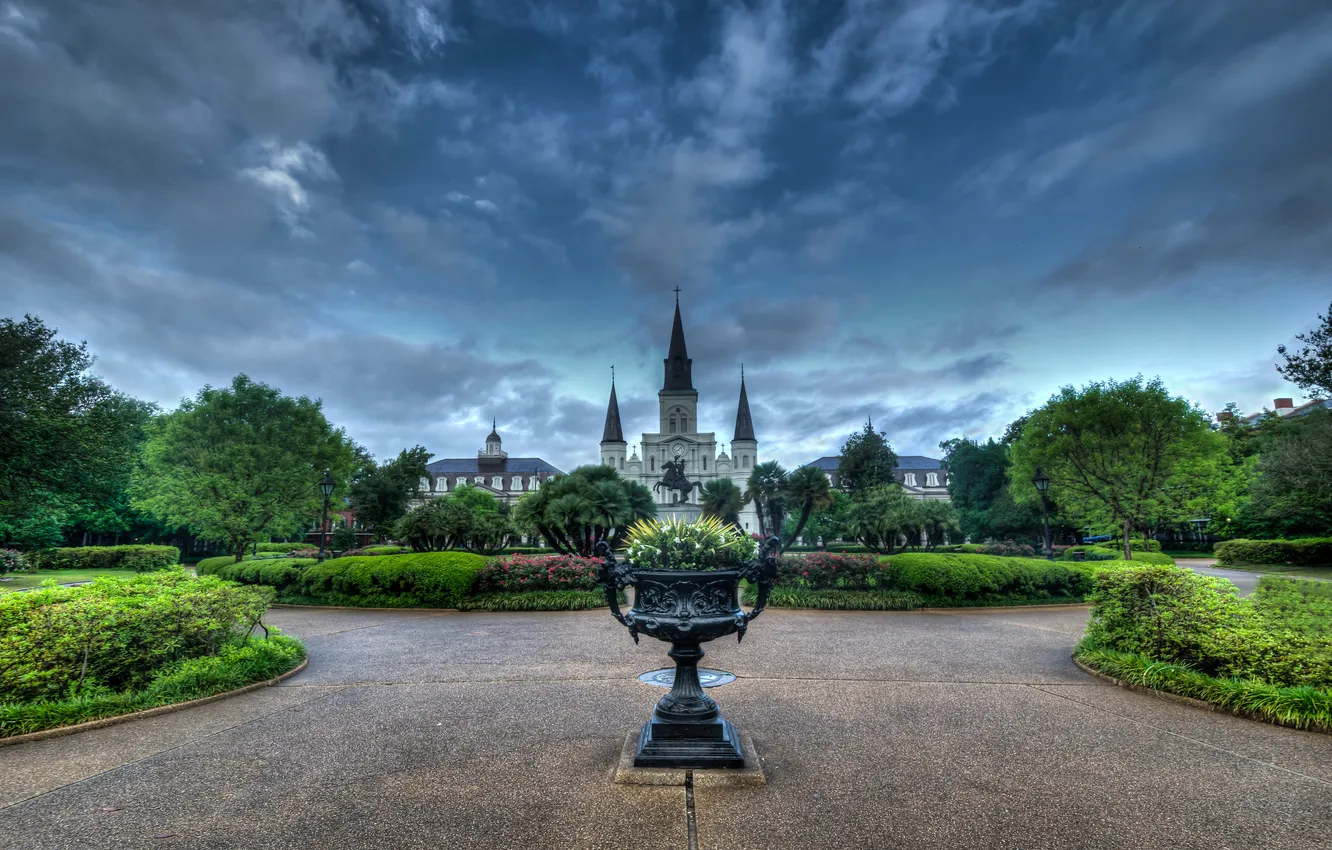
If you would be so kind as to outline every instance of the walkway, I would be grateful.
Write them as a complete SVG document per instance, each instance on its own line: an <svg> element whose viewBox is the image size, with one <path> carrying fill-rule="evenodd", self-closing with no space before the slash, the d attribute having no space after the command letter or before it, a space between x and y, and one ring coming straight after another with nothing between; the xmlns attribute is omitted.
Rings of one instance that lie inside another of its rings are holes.
<svg viewBox="0 0 1332 850"><path fill-rule="evenodd" d="M666 664L664 645L646 638L639 647L603 612L501 615L428 612L346 612L290 609L274 612L271 621L308 641L310 668L278 687L177 713L53 740L0 748L0 833L6 848L624 848L688 848L685 790L612 785L611 770L627 731L642 723L661 690L635 682L634 675ZM739 674L739 681L713 691L734 723L753 734L770 783L760 788L696 788L697 844L704 848L1275 848L1332 848L1332 736L1298 732L1198 710L1107 685L1082 673L1068 659L1087 615L1083 607L1059 609L896 613L768 612L744 641L711 643L707 663Z"/></svg>

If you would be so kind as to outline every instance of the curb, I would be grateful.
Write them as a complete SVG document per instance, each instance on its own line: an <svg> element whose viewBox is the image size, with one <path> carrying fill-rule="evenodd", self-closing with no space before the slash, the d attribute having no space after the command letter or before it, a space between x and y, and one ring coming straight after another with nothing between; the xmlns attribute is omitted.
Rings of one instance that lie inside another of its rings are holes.
<svg viewBox="0 0 1332 850"><path fill-rule="evenodd" d="M308 656L296 667L274 678L225 692L184 702L165 705L77 724L0 738L0 748L8 746L60 737L159 715L171 713L241 695L274 685L303 671L308 665Z"/></svg>
<svg viewBox="0 0 1332 850"><path fill-rule="evenodd" d="M1101 672L1072 657L1073 663L1082 670L1092 676L1122 688L1150 695L1160 699L1185 705L1201 710L1214 713L1223 713L1244 719L1313 734L1330 734L1321 729L1297 726L1293 724L1222 705L1140 685L1125 681Z"/></svg>

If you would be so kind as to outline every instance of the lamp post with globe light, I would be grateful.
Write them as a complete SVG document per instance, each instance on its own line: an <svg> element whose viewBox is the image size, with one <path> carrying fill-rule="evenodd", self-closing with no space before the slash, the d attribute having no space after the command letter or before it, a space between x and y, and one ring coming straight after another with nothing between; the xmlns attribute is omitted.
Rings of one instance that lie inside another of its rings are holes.
<svg viewBox="0 0 1332 850"><path fill-rule="evenodd" d="M1053 556L1048 517L1048 502L1047 491L1051 480L1043 472L1041 468L1037 466L1032 482L1040 494L1042 507L1043 529L1043 539L1044 553L1047 560L1052 560Z"/></svg>
<svg viewBox="0 0 1332 850"><path fill-rule="evenodd" d="M327 522L331 495L336 486L336 482L331 474L331 470L326 469L324 474L318 485L323 497L323 511L320 529L320 545L317 562L321 563L325 558L325 543L327 535Z"/></svg>

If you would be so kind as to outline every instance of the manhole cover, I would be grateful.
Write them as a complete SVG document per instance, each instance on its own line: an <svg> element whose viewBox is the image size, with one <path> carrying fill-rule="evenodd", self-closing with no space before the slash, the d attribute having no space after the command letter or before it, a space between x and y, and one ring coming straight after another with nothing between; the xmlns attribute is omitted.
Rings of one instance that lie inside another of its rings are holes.
<svg viewBox="0 0 1332 850"><path fill-rule="evenodd" d="M705 688L715 687L731 683L736 680L736 676L729 672L705 668L699 668L698 673L701 685ZM674 686L675 668L665 668L644 673L639 676L637 680L651 685L669 688Z"/></svg>

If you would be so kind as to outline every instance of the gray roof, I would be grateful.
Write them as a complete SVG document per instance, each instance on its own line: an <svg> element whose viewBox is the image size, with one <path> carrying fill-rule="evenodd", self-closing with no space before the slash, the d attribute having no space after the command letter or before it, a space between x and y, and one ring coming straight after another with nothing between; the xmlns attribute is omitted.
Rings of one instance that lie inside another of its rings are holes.
<svg viewBox="0 0 1332 850"><path fill-rule="evenodd" d="M478 457L470 458L448 458L435 461L427 465L427 471L432 475L463 474L477 475L484 474L540 473L555 474L564 474L559 469L542 459L538 458L508 457L502 464L481 469Z"/></svg>
<svg viewBox="0 0 1332 850"><path fill-rule="evenodd" d="M942 469L942 460L921 456L898 456L897 470L931 470ZM826 472L836 473L840 460L840 456L825 456L805 465L817 467Z"/></svg>

